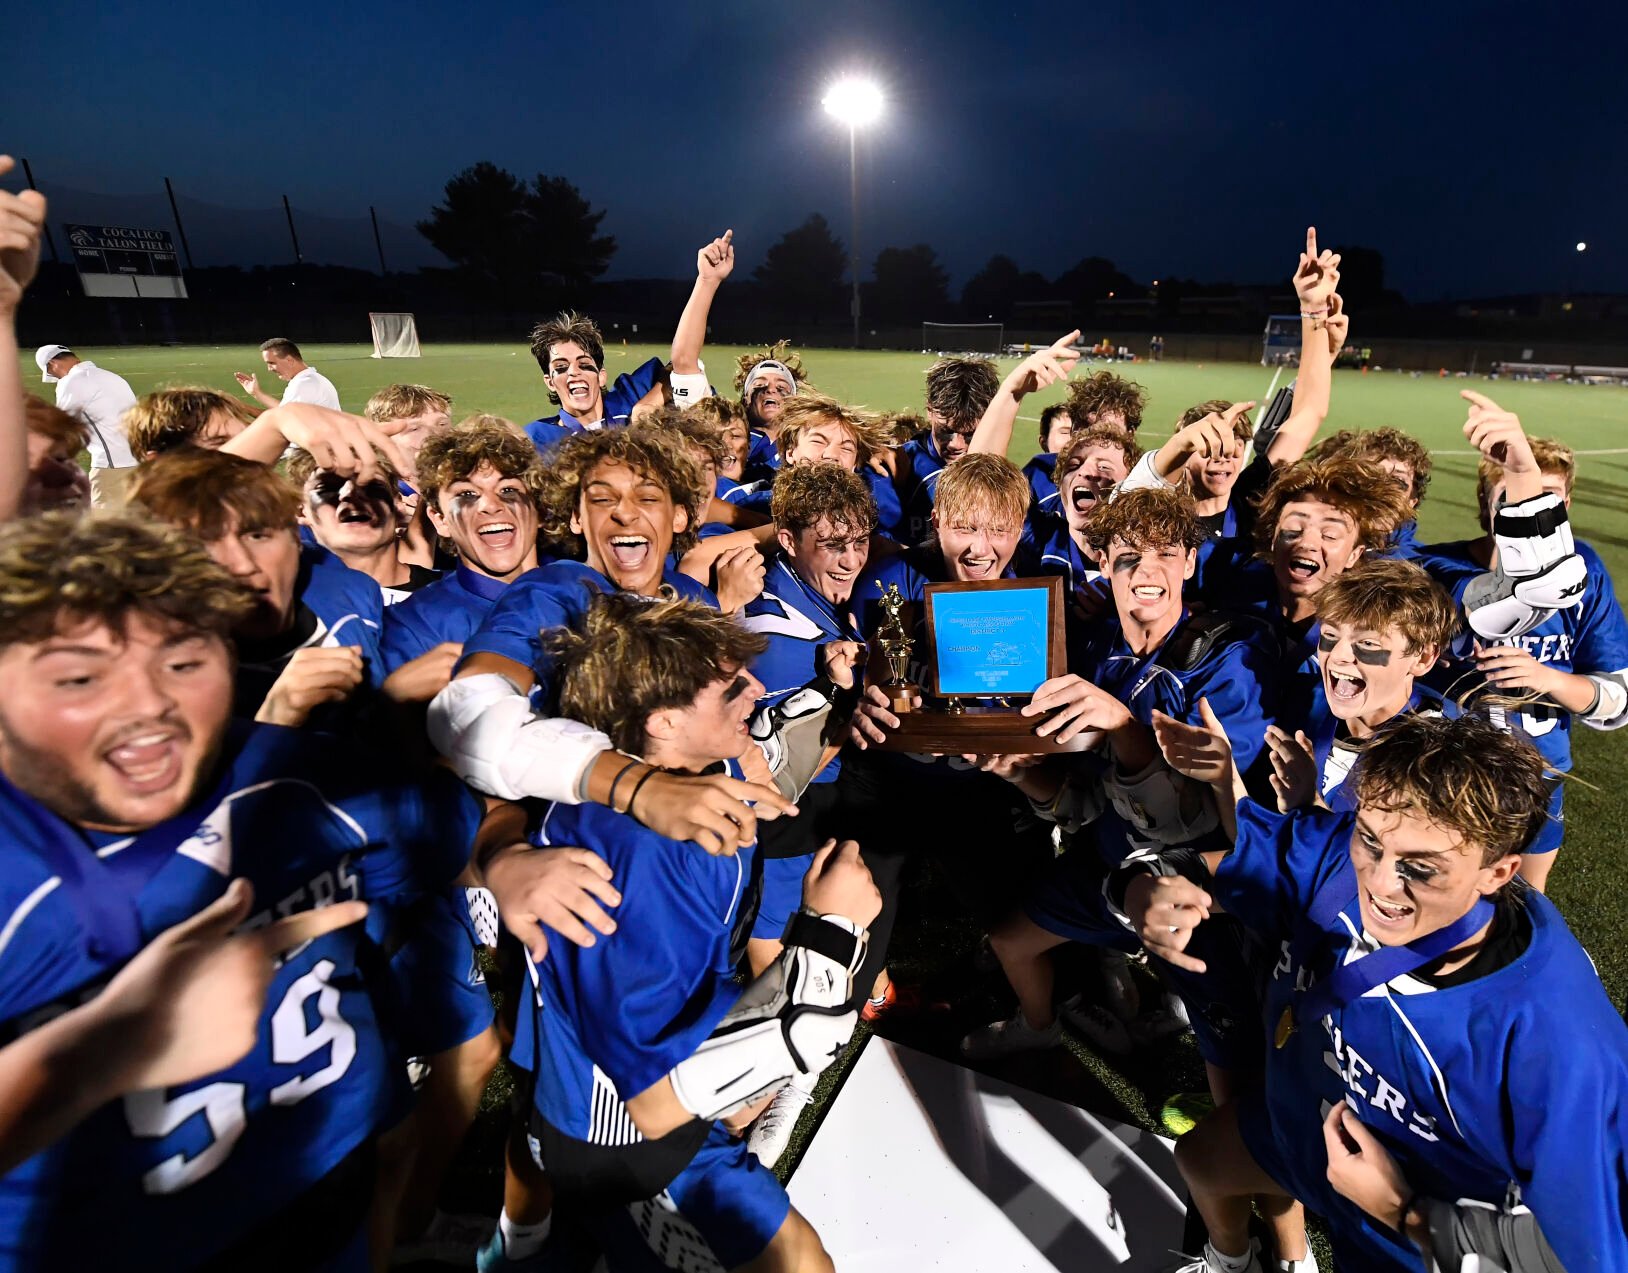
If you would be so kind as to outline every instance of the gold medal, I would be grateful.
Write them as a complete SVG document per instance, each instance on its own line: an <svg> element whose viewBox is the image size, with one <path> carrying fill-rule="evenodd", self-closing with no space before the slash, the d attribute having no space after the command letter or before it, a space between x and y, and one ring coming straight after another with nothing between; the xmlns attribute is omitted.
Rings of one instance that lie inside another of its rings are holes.
<svg viewBox="0 0 1628 1273"><path fill-rule="evenodd" d="M1292 1006L1286 1006L1278 1020L1274 1034L1274 1044L1277 1049L1282 1049L1287 1043L1290 1037L1295 1031L1296 1025Z"/></svg>

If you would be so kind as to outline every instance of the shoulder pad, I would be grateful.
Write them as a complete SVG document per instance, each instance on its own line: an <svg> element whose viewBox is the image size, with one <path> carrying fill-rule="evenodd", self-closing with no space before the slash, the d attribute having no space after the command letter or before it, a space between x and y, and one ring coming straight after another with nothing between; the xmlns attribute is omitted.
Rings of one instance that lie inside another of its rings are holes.
<svg viewBox="0 0 1628 1273"><path fill-rule="evenodd" d="M1226 645L1258 631L1265 631L1265 625L1249 617L1211 610L1193 613L1168 639L1155 660L1158 665L1177 672L1190 671L1200 666L1214 653Z"/></svg>

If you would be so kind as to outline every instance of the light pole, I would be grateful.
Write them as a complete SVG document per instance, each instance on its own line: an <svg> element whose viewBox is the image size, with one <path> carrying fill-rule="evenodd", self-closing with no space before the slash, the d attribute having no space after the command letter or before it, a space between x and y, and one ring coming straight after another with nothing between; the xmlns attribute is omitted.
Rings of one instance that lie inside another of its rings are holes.
<svg viewBox="0 0 1628 1273"><path fill-rule="evenodd" d="M1570 312L1573 306L1578 261L1582 254L1586 252L1588 245L1586 241L1579 241L1575 244L1574 255L1571 259L1563 308L1565 312Z"/></svg>
<svg viewBox="0 0 1628 1273"><path fill-rule="evenodd" d="M848 126L850 145L851 226L851 267L852 285L851 308L854 347L859 347L861 314L860 295L859 192L857 164L857 132L859 127L873 123L879 118L883 107L883 98L880 88L873 82L848 75L834 82L823 97L822 104L826 112Z"/></svg>

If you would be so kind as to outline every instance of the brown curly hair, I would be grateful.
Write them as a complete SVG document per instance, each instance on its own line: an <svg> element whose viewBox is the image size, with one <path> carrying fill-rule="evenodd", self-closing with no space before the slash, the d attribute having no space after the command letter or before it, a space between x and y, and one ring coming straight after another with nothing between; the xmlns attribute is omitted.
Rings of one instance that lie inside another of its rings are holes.
<svg viewBox="0 0 1628 1273"><path fill-rule="evenodd" d="M70 624L96 620L121 633L131 614L139 614L171 628L225 638L254 605L252 595L215 563L193 535L136 513L48 513L0 526L0 645L44 641Z"/></svg>
<svg viewBox="0 0 1628 1273"><path fill-rule="evenodd" d="M1147 402L1147 391L1145 387L1106 370L1101 370L1086 378L1070 382L1066 401L1076 428L1094 425L1098 416L1105 412L1116 412L1124 417L1126 431L1133 432L1140 427Z"/></svg>
<svg viewBox="0 0 1628 1273"><path fill-rule="evenodd" d="M693 546L710 493L703 495L701 472L687 452L685 443L670 430L641 420L625 428L596 430L570 435L555 448L544 471L539 504L540 537L563 555L580 555L582 539L571 530L570 522L581 506L583 483L600 464L622 465L653 480L665 489L672 501L687 512L686 528L674 536L673 551L679 558Z"/></svg>
<svg viewBox="0 0 1628 1273"><path fill-rule="evenodd" d="M438 508L439 493L454 482L468 477L483 466L489 466L501 476L520 479L534 503L540 503L543 478L542 461L529 438L500 416L473 416L426 439L419 453L415 468L418 491L428 505Z"/></svg>
<svg viewBox="0 0 1628 1273"><path fill-rule="evenodd" d="M1177 420L1173 431L1177 432L1196 423L1211 414L1222 414L1235 404L1230 400L1213 399L1196 404L1184 411ZM1233 431L1236 438L1241 441L1248 441L1253 437L1254 427L1247 412L1243 412L1233 421Z"/></svg>
<svg viewBox="0 0 1628 1273"><path fill-rule="evenodd" d="M1318 618L1323 622L1343 624L1379 633L1394 628L1405 638L1407 654L1415 655L1427 647L1441 650L1460 627L1459 613L1450 595L1423 569L1412 562L1377 558L1364 560L1327 583L1315 596L1314 603Z"/></svg>
<svg viewBox="0 0 1628 1273"><path fill-rule="evenodd" d="M869 535L877 525L878 511L869 487L858 475L831 464L801 464L782 468L774 479L770 505L771 517L778 528L797 533L816 525L823 516L835 528L852 535Z"/></svg>
<svg viewBox="0 0 1628 1273"><path fill-rule="evenodd" d="M1276 470L1257 504L1255 535L1258 556L1270 558L1279 519L1287 503L1312 499L1330 505L1349 517L1357 528L1359 543L1370 553L1384 547L1397 529L1413 517L1411 503L1394 480L1374 463L1342 452L1319 459L1304 459Z"/></svg>
<svg viewBox="0 0 1628 1273"><path fill-rule="evenodd" d="M1433 462L1429 450L1417 439L1394 427L1385 426L1369 430L1357 431L1341 430L1320 441L1306 452L1306 458L1321 458L1340 453L1375 462L1391 460L1407 464L1414 475L1408 497L1416 504L1422 501L1431 477Z"/></svg>
<svg viewBox="0 0 1628 1273"><path fill-rule="evenodd" d="M724 438L722 424L693 408L678 408L669 406L653 410L641 416L641 422L664 428L682 439L693 452L698 451L717 469L721 469L730 457L731 452ZM713 492L708 489L704 494L711 496Z"/></svg>
<svg viewBox="0 0 1628 1273"><path fill-rule="evenodd" d="M1523 851L1545 824L1549 799L1545 762L1533 744L1469 713L1454 719L1405 713L1375 738L1359 755L1351 778L1360 808L1412 813L1461 836L1466 849L1479 850L1482 867Z"/></svg>
<svg viewBox="0 0 1628 1273"><path fill-rule="evenodd" d="M1207 537L1198 521L1192 497L1183 490L1167 488L1144 488L1121 492L1115 499L1097 501L1086 528L1087 541L1100 559L1107 551L1109 544L1116 538L1137 550L1172 546L1188 550L1197 549Z"/></svg>
<svg viewBox="0 0 1628 1273"><path fill-rule="evenodd" d="M649 601L623 592L596 596L579 628L556 628L544 633L543 644L554 661L559 686L559 715L604 732L618 750L641 756L647 747L646 724L652 712L689 706L704 688L755 660L767 647L768 637L745 629L733 619L702 603L683 599Z"/></svg>
<svg viewBox="0 0 1628 1273"><path fill-rule="evenodd" d="M929 367L925 375L926 407L948 425L964 428L974 426L984 413L999 388L1000 378L995 363L988 358L965 356L942 357Z"/></svg>
<svg viewBox="0 0 1628 1273"><path fill-rule="evenodd" d="M1054 467L1054 472L1059 479L1071 469L1074 457L1096 447L1116 449L1122 453L1127 472L1133 468L1143 453L1131 434L1111 426L1094 426L1083 430L1078 429L1072 434L1069 442L1058 455Z"/></svg>

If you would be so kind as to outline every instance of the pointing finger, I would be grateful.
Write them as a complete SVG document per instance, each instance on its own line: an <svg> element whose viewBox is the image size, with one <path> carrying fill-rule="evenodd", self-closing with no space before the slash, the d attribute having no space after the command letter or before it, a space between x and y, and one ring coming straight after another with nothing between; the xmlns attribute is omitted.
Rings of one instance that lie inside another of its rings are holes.
<svg viewBox="0 0 1628 1273"><path fill-rule="evenodd" d="M351 901L296 914L280 920L255 934L265 953L270 956L280 953L357 922L365 918L368 908L365 902Z"/></svg>

